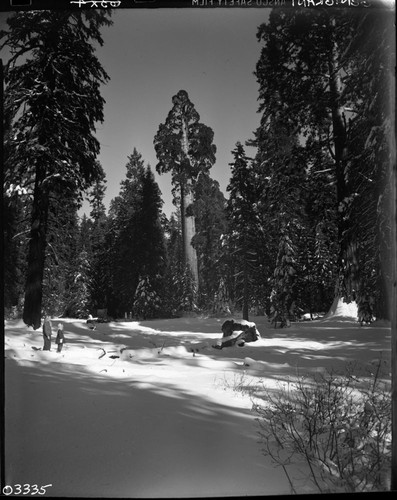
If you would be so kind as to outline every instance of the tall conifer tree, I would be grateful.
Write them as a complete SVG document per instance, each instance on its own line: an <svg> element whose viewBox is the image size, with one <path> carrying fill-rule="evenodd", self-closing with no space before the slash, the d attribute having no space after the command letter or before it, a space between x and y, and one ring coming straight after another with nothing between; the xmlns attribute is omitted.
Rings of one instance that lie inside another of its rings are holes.
<svg viewBox="0 0 397 500"><path fill-rule="evenodd" d="M109 247L106 235L108 228L108 223L105 206L103 202L106 189L106 178L105 173L100 165L102 172L89 192L88 197L92 208L90 215L93 222L90 236L92 249L92 257L90 269L91 270L90 291L92 305L94 310L101 309L107 309L108 305L108 299L110 292L110 282L111 278L109 252Z"/></svg>
<svg viewBox="0 0 397 500"><path fill-rule="evenodd" d="M392 28L388 20L389 14L381 9L370 13L363 9L314 9L278 9L271 12L268 23L261 25L258 31L258 40L264 43L256 69L256 75L260 87L259 96L264 139L269 117L281 109L306 151L308 167L312 162L312 150L315 143L331 160L327 166L332 172L335 189L334 212L336 216L338 249L336 297L343 297L347 300L358 299L376 286L379 291L387 281L384 268L380 263L380 247L385 260L387 252L388 226L386 213L387 187L387 131L390 127L387 108L391 101L387 97L387 86L391 84L387 74L393 64L384 56ZM386 303L384 292L376 296L378 304ZM382 228L376 237L371 232L374 227ZM316 169L311 169L309 174L317 176ZM372 263L366 270L369 255ZM370 31L375 38L367 36Z"/></svg>
<svg viewBox="0 0 397 500"><path fill-rule="evenodd" d="M30 233L23 319L25 323L37 329L41 324L42 286L47 242L48 222L52 196L62 192L76 199L94 182L98 174L95 158L99 151L99 143L94 135L96 122L103 120L103 102L99 88L108 78L95 55L92 43L103 44L99 28L110 23L107 11L91 10L69 12L60 10L38 11L17 12L8 19L9 31L2 34L2 46L7 45L12 54L5 68L5 110L10 119L12 133L8 138L6 164L14 166L9 181L11 187L13 175L22 181L32 198L30 221Z"/></svg>
<svg viewBox="0 0 397 500"><path fill-rule="evenodd" d="M196 249L198 257L199 274L200 278L199 283L199 293L201 297L201 305L206 307L213 306L216 293L224 276L220 260L222 256L222 236L227 232L227 223L225 211L226 200L220 189L218 182L213 180L208 174L202 173L198 178L195 188L195 200L192 209L196 222L196 234L192 241L193 245Z"/></svg>
<svg viewBox="0 0 397 500"><path fill-rule="evenodd" d="M195 221L191 211L191 206L194 200L193 190L196 179L200 172L206 172L214 165L216 148L213 142L213 131L207 126L199 122L200 117L189 97L185 90L181 90L172 98L173 106L164 123L160 125L154 140L154 145L159 162L155 169L160 173L171 172L175 195L181 212L182 230L182 239L184 243L184 258L186 263L190 268L197 285L198 279L197 257L196 252L191 243L195 233Z"/></svg>
<svg viewBox="0 0 397 500"><path fill-rule="evenodd" d="M161 299L165 292L164 287L164 277L166 265L166 253L163 226L162 225L162 206L163 202L161 198L160 191L150 167L147 167L142 182L142 194L140 200L140 205L137 212L137 225L139 233L139 244L137 248L137 264L139 275L139 282L135 292L134 309L134 313L147 318L153 317L160 312L161 304Z"/></svg>
<svg viewBox="0 0 397 500"><path fill-rule="evenodd" d="M258 187L251 159L247 157L243 146L238 142L233 152L234 160L231 164L231 178L226 190L231 193L226 206L227 216L230 223L230 242L232 246L235 265L235 289L237 293L237 300L241 305L244 319L248 320L250 303L252 305L253 278L258 262L255 242L257 234L257 215L256 210L258 199Z"/></svg>
<svg viewBox="0 0 397 500"><path fill-rule="evenodd" d="M111 251L112 286L117 305L116 315L121 315L132 312L135 291L139 280L139 266L140 230L138 222L138 216L142 202L142 186L145 173L144 161L141 154L134 148L133 152L128 158L126 169L126 177L121 183L120 195L112 200L110 214L110 233L112 234Z"/></svg>

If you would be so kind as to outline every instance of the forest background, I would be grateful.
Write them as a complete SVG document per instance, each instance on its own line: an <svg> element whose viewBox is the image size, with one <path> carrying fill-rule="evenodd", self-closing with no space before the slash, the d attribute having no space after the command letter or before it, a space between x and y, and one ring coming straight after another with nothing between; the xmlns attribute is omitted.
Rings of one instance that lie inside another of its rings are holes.
<svg viewBox="0 0 397 500"><path fill-rule="evenodd" d="M327 311L335 300L357 301L359 322L391 318L392 183L394 111L393 75L394 61L393 17L388 8L303 9L277 8L269 11L267 22L259 23L256 32L260 52L254 70L258 91L259 124L255 132L245 131L231 152L230 175L226 188L227 197L211 174L217 156L216 131L200 120L200 103L190 101L189 90L177 86L167 105L167 113L159 118L153 138L157 175L170 174L175 213L164 214L162 196L153 171L132 143L119 193L106 209L103 199L106 187L105 169L98 159L100 148L95 129L105 118L101 88L110 79L92 47L102 43L102 29L112 30L110 11L34 11L12 15L2 38L2 48L10 51L4 66L4 189L5 307L8 318L22 315L26 324L39 328L43 313L67 317L86 317L105 309L110 318L130 316L137 318L168 317L205 311L210 314L268 314L272 322L285 326L302 315ZM89 216L78 217L85 195L91 204Z"/></svg>

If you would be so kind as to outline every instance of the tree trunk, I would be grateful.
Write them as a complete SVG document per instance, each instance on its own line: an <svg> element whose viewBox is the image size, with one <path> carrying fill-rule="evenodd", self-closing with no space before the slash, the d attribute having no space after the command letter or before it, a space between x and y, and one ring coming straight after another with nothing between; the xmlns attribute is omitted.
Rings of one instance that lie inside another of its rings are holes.
<svg viewBox="0 0 397 500"><path fill-rule="evenodd" d="M244 256L243 273L243 309L242 311L243 315L243 319L249 321L249 299L248 288L249 284L248 273L247 258L245 254Z"/></svg>
<svg viewBox="0 0 397 500"><path fill-rule="evenodd" d="M377 181L378 194L377 192L378 200L377 208L378 214L378 222L376 225L376 243L379 249L379 272L377 276L377 288L380 292L375 315L378 319L384 319L391 320L392 312L397 304L392 302L392 296L391 283L392 285L393 253L391 250L393 246L393 228L395 231L395 222L390 214L393 214L393 167L389 165L390 171L382 178ZM392 151L395 147L389 139L389 145L390 157L393 156ZM384 161L390 161L386 157Z"/></svg>
<svg viewBox="0 0 397 500"><path fill-rule="evenodd" d="M181 184L180 191L180 205L181 227L182 240L183 252L182 257L183 261L183 265L185 266L187 262L186 241L186 217L185 210L186 212L185 201L185 189L183 185L184 184Z"/></svg>
<svg viewBox="0 0 397 500"><path fill-rule="evenodd" d="M27 274L25 290L25 295L23 315L23 320L28 326L32 326L36 331L41 325L42 289L45 257L48 210L49 200L47 191L43 191L42 180L38 173L36 177L32 211L31 225L28 257Z"/></svg>
<svg viewBox="0 0 397 500"><path fill-rule="evenodd" d="M390 292L391 298L390 302L391 314L391 369L392 373L391 377L392 389L392 445L391 454L392 458L391 463L391 491L397 490L397 178L396 155L396 135L390 132L389 137L389 166L391 174L391 222L391 238L390 247L391 259L391 288ZM395 79L391 72L389 88L389 108L391 114L395 108Z"/></svg>
<svg viewBox="0 0 397 500"><path fill-rule="evenodd" d="M195 234L195 223L194 216L185 216L185 250L187 262L188 262L195 280L196 284L198 284L198 266L196 249L192 245L192 240ZM184 205L186 210L193 202L193 194L190 188L189 193L185 195Z"/></svg>
<svg viewBox="0 0 397 500"><path fill-rule="evenodd" d="M393 197L392 226L392 288L391 292L392 298L391 338L392 350L391 356L392 362L392 467L391 490L397 490L397 233L396 229L397 223L397 175L395 163L395 151L394 154L393 178L392 180L393 186L392 199Z"/></svg>
<svg viewBox="0 0 397 500"><path fill-rule="evenodd" d="M342 209L343 203L350 194L348 183L346 179L347 151L347 134L344 113L340 103L341 89L341 75L338 66L338 53L336 43L331 41L330 51L328 64L330 77L329 82L331 100L330 103L333 134L334 158L336 181L337 200L338 228L339 255L338 258L338 275L335 296L344 296L347 300L351 299L351 281L354 277L357 270L356 248L354 242L349 239L348 234L348 222L345 218L345 214Z"/></svg>
<svg viewBox="0 0 397 500"><path fill-rule="evenodd" d="M195 221L193 215L187 215L186 211L194 201L191 183L186 174L185 179L186 179L185 184L181 188L181 212L182 232L184 247L185 262L189 265L196 283L198 285L198 271L197 256L195 248L192 245L192 240L195 234ZM188 128L186 120L183 116L182 119L182 148L186 158L188 157Z"/></svg>

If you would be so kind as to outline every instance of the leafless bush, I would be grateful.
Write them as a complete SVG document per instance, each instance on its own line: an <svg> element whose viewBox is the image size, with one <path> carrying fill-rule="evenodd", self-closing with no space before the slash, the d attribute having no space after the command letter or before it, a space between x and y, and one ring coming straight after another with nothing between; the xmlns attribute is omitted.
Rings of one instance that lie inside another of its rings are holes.
<svg viewBox="0 0 397 500"><path fill-rule="evenodd" d="M256 405L261 441L264 445L263 453L271 457L276 464L282 467L289 481L292 492L296 492L296 478L291 475L291 465L304 462L307 466L310 478L320 492L347 492L380 491L389 489L389 480L391 461L391 396L390 383L382 378L381 373L384 362L378 362L373 366L374 370L366 376L356 376L348 369L345 375L332 374L301 377L276 391L265 390L264 404Z"/></svg>
<svg viewBox="0 0 397 500"><path fill-rule="evenodd" d="M251 398L257 387L257 386L253 381L247 374L246 371L236 373L231 374L233 375L228 376L224 373L222 380L218 380L218 385L225 390L231 391L242 395L243 396L248 396Z"/></svg>

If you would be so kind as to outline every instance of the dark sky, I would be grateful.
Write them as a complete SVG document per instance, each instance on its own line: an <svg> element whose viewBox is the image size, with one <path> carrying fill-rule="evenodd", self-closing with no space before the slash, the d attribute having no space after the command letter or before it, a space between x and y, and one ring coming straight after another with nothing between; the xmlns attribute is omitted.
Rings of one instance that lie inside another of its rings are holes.
<svg viewBox="0 0 397 500"><path fill-rule="evenodd" d="M216 163L211 171L211 176L219 182L224 193L230 177L231 152L237 141L244 142L253 136L253 132L259 124L258 103L258 86L253 72L259 57L261 47L256 38L257 27L267 20L270 10L265 8L235 9L173 9L114 10L113 26L103 29L104 46L97 50L97 55L111 79L102 89L102 94L106 101L104 123L98 125L97 136L101 144L101 152L99 159L107 175L107 188L105 202L107 209L111 199L119 194L120 182L125 178L127 158L132 152L134 147L142 154L145 164L149 163L154 171L157 161L152 141L160 124L164 122L172 105L172 96L182 89L186 90L201 118L202 122L214 130L214 142L217 147ZM164 210L168 215L176 209L171 202L171 188L169 176L156 175L156 179L159 184L165 204ZM89 213L89 207L85 204L84 211Z"/></svg>

